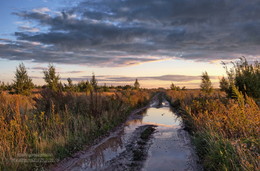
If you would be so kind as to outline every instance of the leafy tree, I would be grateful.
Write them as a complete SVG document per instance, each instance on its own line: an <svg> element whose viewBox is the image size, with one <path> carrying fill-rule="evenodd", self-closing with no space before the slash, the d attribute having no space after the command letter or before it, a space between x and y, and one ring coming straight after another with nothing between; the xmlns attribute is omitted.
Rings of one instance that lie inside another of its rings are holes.
<svg viewBox="0 0 260 171"><path fill-rule="evenodd" d="M56 74L56 70L54 66L51 64L50 64L47 70L43 71L44 75L44 79L47 84L47 87L54 91L58 91L59 87L59 82L60 78L59 75Z"/></svg>
<svg viewBox="0 0 260 171"><path fill-rule="evenodd" d="M134 88L137 89L141 88L140 87L140 82L139 84L138 79L136 79L134 84Z"/></svg>
<svg viewBox="0 0 260 171"><path fill-rule="evenodd" d="M32 91L34 84L33 86L32 80L28 75L27 71L23 63L21 63L16 69L15 78L14 82L13 87L15 91L15 93L19 94L28 95L31 93L31 89Z"/></svg>
<svg viewBox="0 0 260 171"><path fill-rule="evenodd" d="M213 87L207 72L203 72L205 73L202 73L201 80L202 78L202 82L200 86L202 91L208 94L209 94L213 91Z"/></svg>

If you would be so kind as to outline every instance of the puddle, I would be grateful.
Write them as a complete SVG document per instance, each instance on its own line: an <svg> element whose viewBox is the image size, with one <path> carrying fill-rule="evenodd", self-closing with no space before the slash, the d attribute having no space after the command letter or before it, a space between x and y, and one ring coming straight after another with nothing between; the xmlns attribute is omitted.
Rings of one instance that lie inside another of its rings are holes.
<svg viewBox="0 0 260 171"><path fill-rule="evenodd" d="M146 160L145 161L142 170L147 170L151 171L156 170L196 170L196 156L194 156L194 152L190 144L189 138L187 133L181 129L181 118L174 114L170 109L167 101L164 100L160 108L155 108L159 104L154 103L141 115L135 117L125 123L123 127L110 135L110 136L103 140L98 144L74 158L61 165L63 166L54 170L66 170L75 171L82 170L86 171L99 170L104 170L111 160L116 160L119 155L125 151L128 144L136 129L145 125L155 125L157 126L153 136ZM122 169L114 168L113 170L124 170Z"/></svg>

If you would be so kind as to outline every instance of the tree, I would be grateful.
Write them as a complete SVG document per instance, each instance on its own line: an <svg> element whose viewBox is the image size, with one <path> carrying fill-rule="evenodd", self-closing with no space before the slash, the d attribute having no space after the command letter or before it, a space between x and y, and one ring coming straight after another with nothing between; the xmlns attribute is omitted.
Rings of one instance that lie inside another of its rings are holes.
<svg viewBox="0 0 260 171"><path fill-rule="evenodd" d="M58 83L58 91L61 92L65 91L65 87L63 85L61 81Z"/></svg>
<svg viewBox="0 0 260 171"><path fill-rule="evenodd" d="M103 87L103 91L106 92L110 91L109 90L109 88L106 84L106 82Z"/></svg>
<svg viewBox="0 0 260 171"><path fill-rule="evenodd" d="M243 95L247 95L257 99L260 98L260 63L257 61L254 62L254 64L249 64L244 56L241 59L240 57L240 61L234 62L232 62L233 66L232 68L228 69L225 63L223 62L224 67L228 76L229 88L229 96L230 98L230 93L233 85L235 85L238 90L239 91L243 93Z"/></svg>
<svg viewBox="0 0 260 171"><path fill-rule="evenodd" d="M72 82L72 80L73 79L69 78L67 79L68 83L69 84L65 85L66 90L72 92L70 91L74 91L74 86Z"/></svg>
<svg viewBox="0 0 260 171"><path fill-rule="evenodd" d="M93 92L93 87L91 83L87 80L85 84L86 85L86 89L84 90L86 90L86 94L88 94L92 92Z"/></svg>
<svg viewBox="0 0 260 171"><path fill-rule="evenodd" d="M75 87L77 87L77 91L82 92L86 91L86 82L82 80L83 81L78 82L77 86Z"/></svg>
<svg viewBox="0 0 260 171"><path fill-rule="evenodd" d="M47 70L43 71L44 75L44 79L47 84L47 87L54 91L58 91L59 87L59 82L60 78L59 75L56 74L56 70L54 66L51 64L50 64Z"/></svg>
<svg viewBox="0 0 260 171"><path fill-rule="evenodd" d="M207 72L203 72L205 73L202 73L201 80L202 78L202 82L200 86L202 91L208 94L210 94L213 90L212 84L209 77Z"/></svg>
<svg viewBox="0 0 260 171"><path fill-rule="evenodd" d="M228 92L228 91L230 87L229 83L227 79L224 78L226 77L222 77L220 81L220 89L221 91Z"/></svg>
<svg viewBox="0 0 260 171"><path fill-rule="evenodd" d="M31 89L32 91L34 84L33 86L32 79L28 76L27 71L23 63L21 63L16 69L15 78L13 86L14 90L15 88L15 93L19 94L28 95L31 93Z"/></svg>
<svg viewBox="0 0 260 171"><path fill-rule="evenodd" d="M134 84L134 88L137 89L141 88L140 87L140 83L139 85L138 79L136 79Z"/></svg>
<svg viewBox="0 0 260 171"><path fill-rule="evenodd" d="M179 86L175 86L173 83L170 85L170 89L173 90L179 91L180 89L180 87Z"/></svg>
<svg viewBox="0 0 260 171"><path fill-rule="evenodd" d="M170 88L171 90L175 90L175 85L172 83L171 82Z"/></svg>
<svg viewBox="0 0 260 171"><path fill-rule="evenodd" d="M3 90L4 92L5 85L3 84L5 83L0 81L0 92L1 94Z"/></svg>
<svg viewBox="0 0 260 171"><path fill-rule="evenodd" d="M93 72L92 77L90 81L91 86L93 87L94 91L97 91L98 87L96 78L95 77L94 73Z"/></svg>

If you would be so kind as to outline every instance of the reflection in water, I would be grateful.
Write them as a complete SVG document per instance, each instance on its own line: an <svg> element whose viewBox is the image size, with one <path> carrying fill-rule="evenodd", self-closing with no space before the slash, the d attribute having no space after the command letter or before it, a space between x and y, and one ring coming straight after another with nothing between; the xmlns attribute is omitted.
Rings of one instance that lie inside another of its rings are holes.
<svg viewBox="0 0 260 171"><path fill-rule="evenodd" d="M169 107L169 103L166 101L164 101L161 108L153 108L157 105L156 103L149 105L151 106L148 110L141 114L136 116L134 119L127 121L125 125L122 129L115 132L109 137L104 140L79 157L79 159L67 169L70 170L98 170L108 161L114 158L119 154L124 151L128 141L135 129L140 126L150 124L157 125L157 132L154 136L154 138L165 139L172 137L178 137L176 131L172 131L181 128L181 119L174 114L172 112Z"/></svg>
<svg viewBox="0 0 260 171"><path fill-rule="evenodd" d="M173 114L168 107L164 107L162 108L152 108L148 109L147 113L146 114L142 120L142 122L152 123L159 126L161 125L174 126L179 126L181 121L176 115L173 115Z"/></svg>
<svg viewBox="0 0 260 171"><path fill-rule="evenodd" d="M112 158L113 154L117 154L118 152L123 150L123 144L121 136L122 136L123 130L119 132L118 136L114 136L108 139L101 145L97 146L93 151L93 155L87 156L87 158L86 158L79 163L80 164L82 164L83 168L91 167L92 168L101 167L107 159Z"/></svg>

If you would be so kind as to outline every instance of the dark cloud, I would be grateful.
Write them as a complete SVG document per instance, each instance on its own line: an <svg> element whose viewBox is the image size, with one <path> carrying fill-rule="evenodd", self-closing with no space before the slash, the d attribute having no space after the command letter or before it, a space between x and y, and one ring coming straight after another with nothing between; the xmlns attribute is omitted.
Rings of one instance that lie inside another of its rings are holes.
<svg viewBox="0 0 260 171"><path fill-rule="evenodd" d="M161 60L171 58L180 58L201 61L210 61L219 59L223 60L237 58L243 55L255 57L259 57L260 51L260 4L259 0L252 0L248 1L242 0L152 0L148 1L132 0L124 0L120 1L110 0L100 0L96 1L84 0L76 6L65 9L59 13L55 13L46 9L40 9L29 11L25 11L15 12L14 14L26 20L36 22L38 26L43 27L45 31L32 32L29 28L20 28L24 30L14 34L20 42L0 44L0 57L12 60L31 60L37 62L47 62L64 63L83 64L105 66L121 66Z"/></svg>

